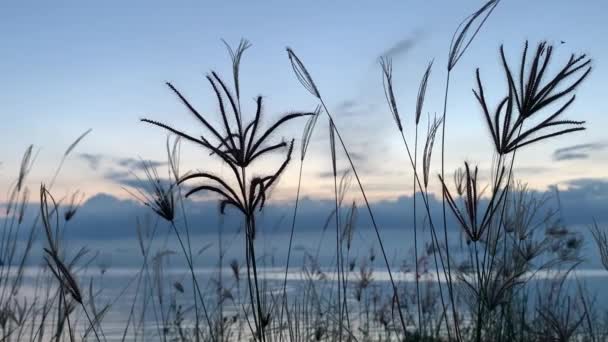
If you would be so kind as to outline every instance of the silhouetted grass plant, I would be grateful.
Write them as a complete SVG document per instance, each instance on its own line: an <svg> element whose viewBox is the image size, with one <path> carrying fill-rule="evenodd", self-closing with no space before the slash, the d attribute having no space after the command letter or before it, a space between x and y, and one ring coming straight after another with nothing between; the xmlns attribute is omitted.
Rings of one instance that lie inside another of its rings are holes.
<svg viewBox="0 0 608 342"><path fill-rule="evenodd" d="M213 192L220 197L220 211L223 215L227 206L237 209L245 217L246 231L247 270L251 305L254 311L255 334L260 341L266 341L265 331L271 313L263 311L260 285L258 279L257 260L255 250L256 225L255 212L263 209L269 191L283 172L290 161L293 149L293 141L274 143L270 142L273 133L286 123L294 119L310 115L314 116L315 112L303 112L289 113L281 117L262 132L261 124L263 97L257 96L255 115L248 123L244 122L241 111L239 80L239 68L241 57L250 44L242 40L236 50L229 49L233 63L234 95L223 80L214 71L206 77L216 95L223 125L223 132L209 123L181 94L172 84L166 83L209 132L209 139L204 134L199 139L162 123L147 119L141 120L165 129L189 141L196 143L215 155L230 168L237 183L236 187L232 187L226 180L207 172L194 172L186 175L179 180L180 184L190 180L205 180L207 184L196 186L186 193L186 197L201 191ZM285 159L273 173L263 176L257 176L247 179L248 168L257 158L286 149ZM228 110L232 110L232 120L229 116ZM224 100L228 100L229 106L225 105Z"/></svg>

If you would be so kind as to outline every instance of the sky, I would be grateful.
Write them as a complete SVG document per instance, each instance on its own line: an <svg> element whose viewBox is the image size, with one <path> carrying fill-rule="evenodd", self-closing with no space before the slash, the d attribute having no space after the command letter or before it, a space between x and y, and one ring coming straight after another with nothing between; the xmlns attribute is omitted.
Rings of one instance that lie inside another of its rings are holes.
<svg viewBox="0 0 608 342"><path fill-rule="evenodd" d="M214 69L230 80L230 60L221 38L234 45L243 37L253 44L243 58L241 73L244 111L253 116L255 95L264 95L266 123L286 111L312 111L317 103L295 79L284 47L291 46L308 68L325 99L361 173L364 185L373 201L393 201L412 193L412 175L400 138L384 99L378 56L392 51L396 95L409 141L413 141L413 115L418 84L428 62L434 60L424 111L432 115L442 111L448 49L451 36L462 19L481 5L481 1L313 1L290 3L282 1L248 2L76 1L44 2L3 2L0 6L0 114L3 119L0 128L0 188L6 193L17 174L22 153L32 143L37 157L28 182L33 189L50 180L66 148L85 130L93 129L67 159L53 190L61 197L80 189L88 199L102 193L121 199L130 198L123 187L131 184L140 158L157 162L164 175L166 132L139 122L142 116L166 122L190 132L201 133L201 127L163 83L169 80L217 123L217 106L204 75ZM446 170L453 170L466 160L479 165L482 173L489 171L492 155L491 141L473 94L475 68L479 67L491 97L505 88L498 51L500 44L515 61L527 39L533 45L544 39L556 45L555 65L563 63L571 53L587 53L593 60L593 73L578 90L576 101L565 117L587 121L588 130L534 145L518 154L517 176L542 192L555 183L566 189L579 181L604 182L608 163L608 141L603 128L608 126L608 103L604 100L608 70L608 47L603 42L608 33L605 17L608 5L604 0L571 1L567 0L502 0L453 73L448 107ZM315 199L331 198L333 187L330 164L327 122L323 117L315 131L304 169L303 196ZM197 147L183 143L182 170L204 169L223 174L228 170ZM297 180L296 163L285 174L273 195L276 200L292 200ZM276 139L294 137L299 144L304 120L292 122ZM277 160L264 160L260 167L276 164ZM338 156L340 169L346 166L343 154ZM439 154L435 154L433 169L437 173Z"/></svg>

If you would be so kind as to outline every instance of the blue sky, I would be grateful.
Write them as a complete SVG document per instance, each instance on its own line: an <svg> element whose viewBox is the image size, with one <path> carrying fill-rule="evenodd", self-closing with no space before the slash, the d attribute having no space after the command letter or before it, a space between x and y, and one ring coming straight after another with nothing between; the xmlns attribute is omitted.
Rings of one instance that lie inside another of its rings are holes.
<svg viewBox="0 0 608 342"><path fill-rule="evenodd" d="M165 132L139 123L141 117L155 118L196 133L197 124L165 86L163 81L171 81L194 101L199 109L214 114L215 102L203 75L213 68L228 77L229 60L220 38L235 45L242 36L254 44L244 57L241 76L244 99L265 95L267 118L291 110L312 110L316 104L293 77L284 47L292 46L310 69L351 149L358 154L364 181L374 199L393 199L411 191L411 175L400 140L383 98L378 56L406 39L413 41L412 49L394 56L394 69L398 100L409 137L418 84L428 60L435 60L424 112L441 112L446 60L450 38L459 21L480 5L480 1L434 1L314 2L173 2L139 1L4 3L0 4L0 76L0 112L3 118L0 130L0 189L6 189L16 174L22 151L31 143L41 150L29 182L35 185L50 178L66 147L87 128L94 129L66 164L55 189L61 194L80 189L90 196L100 192L126 197L116 176L129 170L128 158L164 159ZM565 60L571 52L590 54L593 59L594 72L578 92L577 101L566 117L589 121L589 130L529 148L519 155L520 176L536 188L580 178L604 178L608 164L607 139L602 127L608 126L608 104L603 99L608 70L604 63L608 58L606 15L608 4L605 0L572 1L566 0L503 0L454 72L448 115L448 171L461 164L464 159L479 163L482 170L490 166L492 147L472 92L475 68L480 66L485 83L504 87L497 50L503 43L511 56L518 56L526 38L533 44L544 39L557 44L556 62ZM329 181L321 175L330 170L326 121L321 121L315 134L305 172L305 195L326 198ZM222 172L194 147L184 145L183 169L210 168ZM593 144L587 157L555 161L554 150L582 144ZM293 194L297 170L293 166L283 178L276 196L283 199ZM300 137L304 122L293 123L282 135ZM101 160L93 169L82 152Z"/></svg>

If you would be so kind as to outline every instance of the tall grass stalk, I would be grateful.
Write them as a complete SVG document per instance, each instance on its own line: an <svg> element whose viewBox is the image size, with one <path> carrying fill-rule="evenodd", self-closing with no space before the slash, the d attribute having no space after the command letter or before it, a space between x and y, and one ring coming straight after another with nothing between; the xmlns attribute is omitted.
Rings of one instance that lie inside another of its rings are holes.
<svg viewBox="0 0 608 342"><path fill-rule="evenodd" d="M339 142L352 170L369 213L380 248L383 256L390 280L399 315L400 323L405 334L406 331L406 323L401 308L401 303L395 281L394 281L387 255L381 238L378 226L361 181L348 150L337 127L334 126L334 130ZM326 114L331 121L334 122L333 118L310 75L300 60L290 48L286 48L295 73L301 84L314 96L318 99Z"/></svg>
<svg viewBox="0 0 608 342"><path fill-rule="evenodd" d="M287 314L288 326L291 341L295 339L292 329L292 325L289 317L288 304L286 293L287 277L288 277L292 248L294 234L297 214L300 196L302 173L304 161L308 148L312 134L321 111L320 107L317 107L314 113L307 122L304 129L301 141L300 158L298 176L298 182L296 192L295 202L291 225L285 270L285 274L283 282L283 305L281 306L281 310L278 322L283 323L283 314L285 309ZM279 341L282 341L283 334L280 334Z"/></svg>
<svg viewBox="0 0 608 342"><path fill-rule="evenodd" d="M450 45L443 104L441 143L441 177L445 180L445 136L447 116L447 111L451 72L481 29L483 25L501 0L490 0L479 9L468 17L463 20L455 32ZM455 320L457 319L452 282L452 276L448 243L446 212L445 199L445 192L442 192L442 213L444 233L444 241L446 245L446 254L448 286L448 290L452 307L455 331L457 340L461 339L459 328L459 323ZM470 30L472 32L469 37Z"/></svg>

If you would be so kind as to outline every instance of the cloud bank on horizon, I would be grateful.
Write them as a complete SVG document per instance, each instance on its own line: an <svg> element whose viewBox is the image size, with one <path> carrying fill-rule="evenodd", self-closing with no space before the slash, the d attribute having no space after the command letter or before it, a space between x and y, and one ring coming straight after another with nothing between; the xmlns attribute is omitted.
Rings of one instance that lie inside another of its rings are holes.
<svg viewBox="0 0 608 342"><path fill-rule="evenodd" d="M135 200L117 198L109 194L98 194L83 202L70 222L68 239L112 240L136 237L136 219L149 216L155 219L151 210ZM543 198L547 200L545 210L560 209L560 219L565 225L583 229L595 220L601 224L608 223L608 213L605 209L605 205L608 201L608 179L598 179L580 178L545 191L531 190L530 194L539 199ZM193 234L215 234L220 223L231 230L238 229L241 224L240 216L230 212L220 216L217 201L212 198L199 199L185 201L186 216ZM413 220L412 207L413 196L402 196L395 200L383 200L372 203L372 208L382 229L407 231L411 229ZM298 212L296 231L319 232L327 228L327 221L331 218L334 201L306 197L301 200ZM269 229L285 232L289 229L293 210L293 201L271 201L259 215L260 224ZM358 206L357 225L361 229L370 229L369 217L356 196L350 199ZM436 222L440 222L441 201L436 196L430 195L430 207ZM353 202L345 202L342 209L344 215ZM27 209L33 213L39 207L33 202ZM448 212L452 228L457 230L457 224ZM142 187L142 183L128 182L129 186ZM183 217L177 217L178 224L183 224ZM421 210L419 219L423 222L424 218Z"/></svg>

